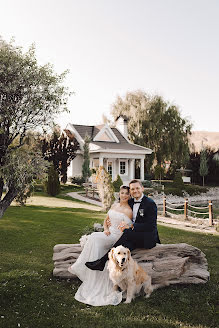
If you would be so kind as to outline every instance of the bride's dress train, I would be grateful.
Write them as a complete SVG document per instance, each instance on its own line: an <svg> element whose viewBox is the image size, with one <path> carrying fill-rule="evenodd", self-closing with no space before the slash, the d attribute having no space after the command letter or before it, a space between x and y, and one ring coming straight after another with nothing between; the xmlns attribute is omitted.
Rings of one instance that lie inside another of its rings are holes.
<svg viewBox="0 0 219 328"><path fill-rule="evenodd" d="M95 232L90 235L80 255L77 260L68 270L70 272L78 276L82 283L77 291L75 295L75 299L83 303L95 306L110 305L118 305L122 300L122 292L115 291L114 292L112 282L110 281L106 263L104 271L90 270L85 266L85 262L90 261L94 261L100 258L108 252L108 251L120 237L122 234L118 227L122 220L131 225L131 220L123 213L113 210L109 210L108 214L110 218L111 224L109 230L111 235L107 236L104 232Z"/></svg>

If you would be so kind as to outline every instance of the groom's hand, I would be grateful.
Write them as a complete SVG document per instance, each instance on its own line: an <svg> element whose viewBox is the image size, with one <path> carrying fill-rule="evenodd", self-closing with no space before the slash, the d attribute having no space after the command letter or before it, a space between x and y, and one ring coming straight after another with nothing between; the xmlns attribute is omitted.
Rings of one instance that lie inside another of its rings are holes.
<svg viewBox="0 0 219 328"><path fill-rule="evenodd" d="M129 229L129 225L127 224L123 221L118 225L118 229L122 232L126 229Z"/></svg>

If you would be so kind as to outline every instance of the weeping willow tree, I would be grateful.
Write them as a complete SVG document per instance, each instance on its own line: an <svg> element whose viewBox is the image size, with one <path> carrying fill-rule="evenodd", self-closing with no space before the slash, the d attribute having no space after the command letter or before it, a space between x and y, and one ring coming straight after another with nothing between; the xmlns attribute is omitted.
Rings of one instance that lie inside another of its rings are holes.
<svg viewBox="0 0 219 328"><path fill-rule="evenodd" d="M189 158L189 142L188 138L191 133L191 123L186 119L182 118L178 107L167 102L159 95L152 96L140 90L133 92L128 92L124 98L118 96L112 107L111 113L115 121L120 115L126 116L128 119L128 136L131 141L136 144L151 148L154 151L152 156L150 156L151 163L149 164L155 163L161 166L166 161L170 161L173 168L174 167L180 167L185 165Z"/></svg>

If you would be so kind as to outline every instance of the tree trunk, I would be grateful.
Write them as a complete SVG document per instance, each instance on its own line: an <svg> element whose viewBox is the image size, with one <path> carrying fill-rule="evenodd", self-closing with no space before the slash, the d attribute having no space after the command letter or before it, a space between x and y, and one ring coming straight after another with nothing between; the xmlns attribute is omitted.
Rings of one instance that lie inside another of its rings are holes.
<svg viewBox="0 0 219 328"><path fill-rule="evenodd" d="M0 199L1 201L3 191L4 183L2 178L0 178Z"/></svg>
<svg viewBox="0 0 219 328"><path fill-rule="evenodd" d="M4 213L6 210L10 205L17 195L18 192L13 188L10 188L7 193L3 199L3 200L0 201L0 218L2 218Z"/></svg>
<svg viewBox="0 0 219 328"><path fill-rule="evenodd" d="M204 186L204 176L202 177L203 183L203 188Z"/></svg>

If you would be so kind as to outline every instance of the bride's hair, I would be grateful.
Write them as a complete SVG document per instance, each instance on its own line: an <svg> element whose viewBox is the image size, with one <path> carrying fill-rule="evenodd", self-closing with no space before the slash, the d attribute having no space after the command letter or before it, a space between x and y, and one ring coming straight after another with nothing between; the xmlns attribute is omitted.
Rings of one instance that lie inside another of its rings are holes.
<svg viewBox="0 0 219 328"><path fill-rule="evenodd" d="M130 187L125 185L121 185L123 186L120 186L120 190L125 189L126 191L127 189L129 193L130 190Z"/></svg>
<svg viewBox="0 0 219 328"><path fill-rule="evenodd" d="M125 185L121 185L123 186L120 186L120 191L123 190L128 190L126 191L130 192L130 187ZM120 197L119 196L118 201L120 201Z"/></svg>

